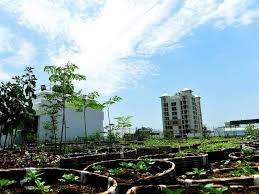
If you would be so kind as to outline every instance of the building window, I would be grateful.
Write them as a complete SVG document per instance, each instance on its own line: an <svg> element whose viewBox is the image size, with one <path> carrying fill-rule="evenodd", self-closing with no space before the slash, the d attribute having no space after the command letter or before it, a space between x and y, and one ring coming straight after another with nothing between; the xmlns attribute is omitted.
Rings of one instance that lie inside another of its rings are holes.
<svg viewBox="0 0 259 194"><path fill-rule="evenodd" d="M172 115L177 115L177 112L172 112Z"/></svg>
<svg viewBox="0 0 259 194"><path fill-rule="evenodd" d="M172 102L174 103L171 103L171 106L176 106L176 102Z"/></svg>
<svg viewBox="0 0 259 194"><path fill-rule="evenodd" d="M171 118L175 120L178 118L174 116L174 117Z"/></svg>
<svg viewBox="0 0 259 194"><path fill-rule="evenodd" d="M164 107L168 107L168 103L164 103Z"/></svg>
<svg viewBox="0 0 259 194"><path fill-rule="evenodd" d="M177 108L176 107L172 107L172 110L177 110Z"/></svg>

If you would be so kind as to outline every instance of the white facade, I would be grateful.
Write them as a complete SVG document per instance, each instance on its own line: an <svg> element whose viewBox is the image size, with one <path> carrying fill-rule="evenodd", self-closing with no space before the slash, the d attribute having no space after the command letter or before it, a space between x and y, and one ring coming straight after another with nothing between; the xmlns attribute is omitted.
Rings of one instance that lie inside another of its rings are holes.
<svg viewBox="0 0 259 194"><path fill-rule="evenodd" d="M85 136L84 129L84 117L83 112L79 112L76 110L72 108L66 108L66 128L67 126L66 139L68 140L72 140L76 138L77 137L83 137ZM40 111L40 106L47 102L44 98L45 93L46 94L51 92L49 91L42 91L37 94L37 98L34 102L34 108L38 113L38 137L41 142L49 141L50 136L50 132L44 128L44 124L50 120L49 116L47 115L39 114L43 111ZM104 114L102 110L96 110L88 108L86 110L86 121L87 135L89 136L94 135L98 132L103 132L103 126ZM61 131L62 117L62 111L60 111L58 119L58 125L57 138L60 138Z"/></svg>
<svg viewBox="0 0 259 194"><path fill-rule="evenodd" d="M202 130L202 118L200 102L200 97L191 93L194 92L190 89L186 88L180 92L175 94L176 95L171 96L165 93L160 96L161 100L162 114L163 128L164 132L166 130L172 131L175 136L185 134L191 132L193 133L198 132Z"/></svg>

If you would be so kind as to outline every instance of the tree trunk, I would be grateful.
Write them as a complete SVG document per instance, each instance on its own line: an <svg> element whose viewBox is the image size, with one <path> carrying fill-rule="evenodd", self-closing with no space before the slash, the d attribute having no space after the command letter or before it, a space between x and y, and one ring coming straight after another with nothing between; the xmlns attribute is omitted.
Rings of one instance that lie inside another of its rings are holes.
<svg viewBox="0 0 259 194"><path fill-rule="evenodd" d="M4 145L3 149L7 148L6 147L7 140L8 134L8 132L5 137Z"/></svg>
<svg viewBox="0 0 259 194"><path fill-rule="evenodd" d="M86 123L86 107L84 107L84 125L85 139L86 149L88 149L88 137Z"/></svg>
<svg viewBox="0 0 259 194"><path fill-rule="evenodd" d="M12 143L12 149L16 138L17 130L16 128L14 131L12 142L11 145Z"/></svg>
<svg viewBox="0 0 259 194"><path fill-rule="evenodd" d="M62 146L63 140L63 136L65 124L65 108L63 104L63 107L62 112L63 110L62 115L62 126L61 131L60 146L60 152L62 152Z"/></svg>
<svg viewBox="0 0 259 194"><path fill-rule="evenodd" d="M110 131L109 129L109 141L111 145L112 143L112 130L110 120L110 116L109 107L107 107L108 119Z"/></svg>
<svg viewBox="0 0 259 194"><path fill-rule="evenodd" d="M2 127L0 127L0 147L2 147L2 141L1 143L2 137Z"/></svg>

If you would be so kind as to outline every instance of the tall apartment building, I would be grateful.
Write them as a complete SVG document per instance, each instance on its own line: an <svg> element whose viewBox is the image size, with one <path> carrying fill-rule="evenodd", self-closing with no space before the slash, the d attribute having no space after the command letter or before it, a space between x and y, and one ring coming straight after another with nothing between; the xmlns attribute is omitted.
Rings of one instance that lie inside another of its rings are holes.
<svg viewBox="0 0 259 194"><path fill-rule="evenodd" d="M163 131L172 132L176 136L183 135L190 132L194 133L202 131L202 118L200 102L200 97L192 94L193 90L186 88L181 91L177 93L173 96L171 96L165 93L160 96L161 100L162 113L163 127Z"/></svg>

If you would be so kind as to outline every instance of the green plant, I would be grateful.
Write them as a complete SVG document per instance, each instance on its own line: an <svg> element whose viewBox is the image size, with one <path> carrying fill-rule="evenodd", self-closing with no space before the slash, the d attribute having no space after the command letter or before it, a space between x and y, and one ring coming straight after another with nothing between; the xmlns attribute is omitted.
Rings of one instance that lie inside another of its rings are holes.
<svg viewBox="0 0 259 194"><path fill-rule="evenodd" d="M110 176L119 175L123 173L123 169L119 168L114 168L116 169L109 169L109 171L108 172Z"/></svg>
<svg viewBox="0 0 259 194"><path fill-rule="evenodd" d="M180 194L184 192L186 190L184 189L180 189L172 190L168 188L163 188L162 191L162 193L167 194Z"/></svg>
<svg viewBox="0 0 259 194"><path fill-rule="evenodd" d="M95 165L91 168L93 168L95 173L101 173L105 168L103 166L99 165Z"/></svg>
<svg viewBox="0 0 259 194"><path fill-rule="evenodd" d="M205 169L203 169L193 168L193 171L192 172L194 175L199 177L206 174L206 173Z"/></svg>
<svg viewBox="0 0 259 194"><path fill-rule="evenodd" d="M238 177L240 177L242 175L239 170L232 170L234 171L230 171L231 176Z"/></svg>
<svg viewBox="0 0 259 194"><path fill-rule="evenodd" d="M144 158L146 159L142 159L145 163L149 165L153 165L155 162L155 160L151 158Z"/></svg>
<svg viewBox="0 0 259 194"><path fill-rule="evenodd" d="M133 167L135 170L140 171L147 171L152 167L148 165L143 161L140 161L136 164L137 165Z"/></svg>
<svg viewBox="0 0 259 194"><path fill-rule="evenodd" d="M36 81L37 79L33 73L33 67L25 67L25 74L21 76L16 76L12 78L13 82L9 81L5 83L3 81L0 85L0 127L1 125L0 138L2 133L5 135L4 148L5 148L7 140L8 134L10 137L10 141L11 147L13 147L16 137L18 129L22 129L23 134L26 135L33 127L33 123L35 112L32 101L36 98L35 91Z"/></svg>
<svg viewBox="0 0 259 194"><path fill-rule="evenodd" d="M21 185L24 185L26 183L30 184L35 182L37 180L41 181L39 180L41 180L40 176L44 173L41 173L37 170L29 170L26 174L26 176L20 181Z"/></svg>
<svg viewBox="0 0 259 194"><path fill-rule="evenodd" d="M60 147L60 151L62 151L63 136L64 136L64 140L66 143L66 128L67 130L66 121L66 113L65 109L66 107L66 103L71 102L73 99L74 93L74 88L73 81L79 81L84 80L87 78L85 76L74 72L79 68L74 64L68 62L64 67L62 66L45 66L44 71L50 74L49 79L50 82L54 85L52 89L54 91L52 95L53 95L55 99L60 100L60 104L61 106L60 111L62 108L62 119L61 128Z"/></svg>
<svg viewBox="0 0 259 194"><path fill-rule="evenodd" d="M247 147L244 148L243 149L242 147L241 152L246 160L250 160L253 159L255 153L255 149Z"/></svg>
<svg viewBox="0 0 259 194"><path fill-rule="evenodd" d="M243 162L239 160L236 162L237 167L238 166L249 166L253 163L250 162L244 161Z"/></svg>
<svg viewBox="0 0 259 194"><path fill-rule="evenodd" d="M217 187L217 189L213 183L211 184L207 184L204 186L205 185L200 185L201 188L203 193L208 194L222 194L223 192L228 190L228 187L222 186L224 187Z"/></svg>
<svg viewBox="0 0 259 194"><path fill-rule="evenodd" d="M114 135L114 128L110 120L110 106L122 100L122 98L118 96L113 96L115 97L110 98L103 104L105 108L106 107L107 108L108 120L108 124L107 128L109 128L108 131L108 138L111 145Z"/></svg>
<svg viewBox="0 0 259 194"><path fill-rule="evenodd" d="M137 165L131 162L121 162L120 165L121 166L125 168L135 168L135 165Z"/></svg>
<svg viewBox="0 0 259 194"><path fill-rule="evenodd" d="M39 180L35 180L35 186L27 186L26 188L27 190L31 190L43 192L48 192L51 190L49 189L50 187L49 185L45 185L45 183L43 180L42 182Z"/></svg>
<svg viewBox="0 0 259 194"><path fill-rule="evenodd" d="M0 180L0 190L3 188L13 184L17 182L15 180L1 179Z"/></svg>
<svg viewBox="0 0 259 194"><path fill-rule="evenodd" d="M225 162L224 160L223 166L226 167L230 165L230 160L226 160Z"/></svg>
<svg viewBox="0 0 259 194"><path fill-rule="evenodd" d="M79 181L79 176L77 176L71 173L67 174L63 174L62 178L64 179L59 179L59 181L64 182L68 181L69 182L75 182Z"/></svg>
<svg viewBox="0 0 259 194"><path fill-rule="evenodd" d="M230 174L233 176L249 175L259 174L259 172L253 169L248 167L246 167L236 170L230 171Z"/></svg>
<svg viewBox="0 0 259 194"><path fill-rule="evenodd" d="M104 108L105 107L104 104L98 102L96 99L100 96L98 92L92 92L86 95L82 94L81 95L81 91L77 93L73 96L72 104L71 102L71 104L78 109L78 111L84 112L83 113L83 115L85 139L86 149L88 146L88 136L86 124L86 109L88 108L97 109L95 110L100 110Z"/></svg>
<svg viewBox="0 0 259 194"><path fill-rule="evenodd" d="M133 169L137 171L147 171L152 167L144 161L142 160L141 160L136 163L138 164L136 164L129 162L121 162L120 165L121 166L128 169ZM147 161L151 162L150 160Z"/></svg>
<svg viewBox="0 0 259 194"><path fill-rule="evenodd" d="M133 116L120 116L122 117L117 117L113 119L117 120L117 128L121 129L122 131L122 136L124 139L125 132L125 128L129 128L132 127L131 121L132 117Z"/></svg>

